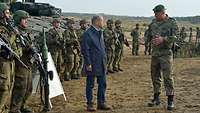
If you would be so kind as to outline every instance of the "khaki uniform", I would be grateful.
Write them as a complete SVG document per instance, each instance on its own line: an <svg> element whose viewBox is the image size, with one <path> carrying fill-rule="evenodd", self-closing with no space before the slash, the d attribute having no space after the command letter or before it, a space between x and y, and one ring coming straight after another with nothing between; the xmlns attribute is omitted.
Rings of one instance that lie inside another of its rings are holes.
<svg viewBox="0 0 200 113"><path fill-rule="evenodd" d="M154 94L159 94L161 91L161 71L163 76L164 81L164 85L166 90L166 94L167 96L172 95L174 95L174 84L172 74L173 55L172 49L173 43L176 39L176 38L178 31L178 27L175 19L171 18L168 18L167 20L160 22L154 19L150 25L149 26L150 33L149 34L151 38L150 40L151 40L158 35L159 35L165 38L165 39L164 43L158 46L154 45L152 45L152 51L151 70L151 74L153 85L154 90Z"/></svg>
<svg viewBox="0 0 200 113"><path fill-rule="evenodd" d="M7 51L4 51L2 48L0 51L1 55L0 53L0 113L7 113L9 108L9 106L12 90L13 85L14 81L14 70L15 64L13 59L12 58L10 59L5 58L7 54ZM0 24L0 32L1 36L3 36L5 40L6 40L8 44L13 50L17 50L15 41L16 39L15 34L7 29L4 25Z"/></svg>
<svg viewBox="0 0 200 113"><path fill-rule="evenodd" d="M113 70L119 70L121 68L120 65L123 55L124 42L125 38L124 40L124 34L121 28L116 28L114 29L115 33L116 38L117 36L118 43L115 44L115 55L113 63Z"/></svg>
<svg viewBox="0 0 200 113"><path fill-rule="evenodd" d="M133 29L131 33L132 39L132 55L138 55L139 53L139 39L141 34L140 30L135 28L136 29Z"/></svg>
<svg viewBox="0 0 200 113"><path fill-rule="evenodd" d="M47 38L47 42L48 50L49 50L51 54L55 65L57 69L57 71L60 75L61 71L61 67L63 62L62 53L64 46L64 42L63 33L64 31L60 28L52 28L48 31Z"/></svg>
<svg viewBox="0 0 200 113"><path fill-rule="evenodd" d="M81 72L83 71L84 59L82 54L80 54L79 58L80 58L79 62L78 73L79 75L84 74ZM78 39L79 41L80 46L82 42L82 36L85 31L85 29L80 29L77 31L78 38L80 39ZM80 49L81 49L81 48L80 47ZM82 75L82 76L83 76L84 75Z"/></svg>
<svg viewBox="0 0 200 113"><path fill-rule="evenodd" d="M68 30L65 30L64 34L64 38L66 43L65 47L66 51L65 53L66 53L64 58L65 68L65 72L64 72L66 79L73 78L77 78L78 73L77 73L78 71L79 63L80 47L77 34L76 34L75 30L71 30L67 29Z"/></svg>
<svg viewBox="0 0 200 113"><path fill-rule="evenodd" d="M115 33L113 29L106 28L105 30L104 28L104 38L106 49L108 63L107 66L108 70L113 71L113 69L112 69L115 53L115 46L116 40Z"/></svg>
<svg viewBox="0 0 200 113"><path fill-rule="evenodd" d="M16 60L15 76L15 80L12 95L11 106L10 111L13 113L17 113L23 108L25 108L26 103L27 99L31 96L32 90L32 58L32 54L30 50L30 48L25 47L21 46L20 50L22 54L19 56L21 56L21 60L28 66L28 69L23 66L22 64L17 61ZM18 27L18 29L26 41L27 44L31 45L32 43L32 37L30 37L29 32L29 30ZM17 40L19 40L19 37L17 37ZM18 46L20 45L22 44L18 44Z"/></svg>

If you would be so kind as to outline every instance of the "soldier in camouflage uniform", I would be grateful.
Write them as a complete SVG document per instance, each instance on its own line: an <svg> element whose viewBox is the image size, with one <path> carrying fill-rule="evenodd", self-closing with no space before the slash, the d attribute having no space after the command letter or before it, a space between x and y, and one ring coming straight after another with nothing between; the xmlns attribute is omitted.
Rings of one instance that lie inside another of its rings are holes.
<svg viewBox="0 0 200 113"><path fill-rule="evenodd" d="M17 10L19 11L16 11L13 17L16 25L18 29L19 34L24 37L23 38L23 39L18 35L17 34L17 39L20 44L21 49L21 59L28 67L29 68L25 68L21 63L17 62L16 63L15 76L15 80L12 95L10 113L33 113L33 112L30 108L26 106L26 102L29 97L31 96L32 90L32 63L33 65L32 58L33 58L32 55L33 45L32 43L33 37L31 37L30 30L27 29L28 25L28 21L29 15L27 12L21 10Z"/></svg>
<svg viewBox="0 0 200 113"><path fill-rule="evenodd" d="M183 28L182 26L180 33L180 41L183 42L184 42L187 37L187 33L184 26Z"/></svg>
<svg viewBox="0 0 200 113"><path fill-rule="evenodd" d="M108 19L110 20L107 20L107 28L104 29L104 39L106 48L107 58L108 62L107 67L109 73L114 73L112 66L113 65L115 50L115 44L116 40L115 33L113 28L113 24L114 24L112 19Z"/></svg>
<svg viewBox="0 0 200 113"><path fill-rule="evenodd" d="M151 75L154 91L154 98L149 105L148 103L149 107L160 105L160 100L159 96L161 92L161 73L162 73L164 81L165 91L166 89L166 94L168 98L168 104L167 109L169 110L173 110L174 108L174 84L172 75L173 55L172 48L173 44L176 40L178 35L178 27L175 19L168 17L168 16L165 12L165 7L162 5L157 5L153 10L155 14L155 17L149 26L149 34L150 39L149 39L152 43L152 50L151 69Z"/></svg>
<svg viewBox="0 0 200 113"><path fill-rule="evenodd" d="M64 31L64 37L66 44L65 42L65 46L66 52L64 61L65 63L65 70L64 75L65 73L64 77L65 81L67 81L71 79L79 79L78 73L77 72L79 64L80 49L79 40L78 42L78 37L75 30L73 26L75 23L73 19L69 19L67 23L67 25L68 29Z"/></svg>
<svg viewBox="0 0 200 113"><path fill-rule="evenodd" d="M82 36L85 31L86 31L87 27L87 21L84 19L80 21L80 26L81 28L77 30L77 35L79 39L79 45L81 45L82 41ZM83 56L81 53L79 57L80 58L79 62L78 73L77 71L79 77L82 73L83 75L82 76L85 74L83 73L82 72L84 63Z"/></svg>
<svg viewBox="0 0 200 113"><path fill-rule="evenodd" d="M0 113L7 113L9 108L10 97L12 89L12 87L14 80L14 61L11 54L10 53L4 46L0 46ZM16 37L15 33L8 28L7 25L8 21L10 18L10 13L9 8L6 4L2 3L0 3L0 38L4 40L11 48L17 52L16 43L15 44Z"/></svg>
<svg viewBox="0 0 200 113"><path fill-rule="evenodd" d="M55 18L52 23L53 24L53 28L52 28L48 31L47 38L47 43L48 49L50 52L52 56L54 63L56 67L57 71L61 77L61 66L63 61L62 60L62 52L64 47L64 43L63 32L64 32L60 26L60 20L57 18ZM62 81L62 76L61 79Z"/></svg>
<svg viewBox="0 0 200 113"><path fill-rule="evenodd" d="M134 55L138 56L139 54L139 49L140 43L139 45L139 40L141 33L140 29L139 28L139 24L136 24L136 28L132 30L131 34L132 38L132 55Z"/></svg>
<svg viewBox="0 0 200 113"><path fill-rule="evenodd" d="M148 41L148 35L149 29L147 29L144 34L145 47L145 51L144 52L146 56L147 54L148 51L148 55L151 55L151 42Z"/></svg>
<svg viewBox="0 0 200 113"><path fill-rule="evenodd" d="M196 44L197 46L200 42L200 31L198 26L196 29Z"/></svg>
<svg viewBox="0 0 200 113"><path fill-rule="evenodd" d="M119 72L117 71L123 71L123 69L122 69L120 64L123 56L123 48L124 44L129 47L129 44L126 38L125 37L124 33L121 26L122 22L120 20L116 20L115 23L115 28L114 30L116 38L115 49L115 55L113 63L113 71Z"/></svg>
<svg viewBox="0 0 200 113"><path fill-rule="evenodd" d="M192 41L193 35L193 30L191 26L189 29L189 43L193 42Z"/></svg>

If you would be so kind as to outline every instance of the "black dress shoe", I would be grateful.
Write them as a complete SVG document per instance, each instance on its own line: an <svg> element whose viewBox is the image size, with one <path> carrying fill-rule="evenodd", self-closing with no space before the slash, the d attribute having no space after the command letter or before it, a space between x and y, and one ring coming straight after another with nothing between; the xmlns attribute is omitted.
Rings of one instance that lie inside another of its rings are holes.
<svg viewBox="0 0 200 113"><path fill-rule="evenodd" d="M97 109L100 110L107 110L105 111L110 110L111 110L111 107L110 107L105 104L98 104Z"/></svg>
<svg viewBox="0 0 200 113"><path fill-rule="evenodd" d="M88 105L87 107L87 111L90 112L95 112L97 110L92 106L94 105Z"/></svg>

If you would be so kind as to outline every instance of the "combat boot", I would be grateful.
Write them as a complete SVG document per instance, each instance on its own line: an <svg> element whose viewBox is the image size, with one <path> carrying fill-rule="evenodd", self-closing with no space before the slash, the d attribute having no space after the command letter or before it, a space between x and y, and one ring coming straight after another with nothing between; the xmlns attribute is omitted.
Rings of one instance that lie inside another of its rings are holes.
<svg viewBox="0 0 200 113"><path fill-rule="evenodd" d="M68 74L67 73L64 77L64 81L70 81L70 75Z"/></svg>
<svg viewBox="0 0 200 113"><path fill-rule="evenodd" d="M32 108L26 107L21 107L20 111L22 112L20 113L35 113L30 109Z"/></svg>
<svg viewBox="0 0 200 113"><path fill-rule="evenodd" d="M113 71L118 72L120 71L116 68L113 68Z"/></svg>
<svg viewBox="0 0 200 113"><path fill-rule="evenodd" d="M121 68L117 69L120 71L123 71L123 69Z"/></svg>
<svg viewBox="0 0 200 113"><path fill-rule="evenodd" d="M174 108L174 97L175 96L172 95L168 96L168 103L167 110L172 111Z"/></svg>
<svg viewBox="0 0 200 113"><path fill-rule="evenodd" d="M153 100L149 103L148 102L148 107L160 106L159 105L161 104L160 97L160 93L155 93L154 96Z"/></svg>
<svg viewBox="0 0 200 113"><path fill-rule="evenodd" d="M114 71L110 69L109 68L108 73L114 73Z"/></svg>

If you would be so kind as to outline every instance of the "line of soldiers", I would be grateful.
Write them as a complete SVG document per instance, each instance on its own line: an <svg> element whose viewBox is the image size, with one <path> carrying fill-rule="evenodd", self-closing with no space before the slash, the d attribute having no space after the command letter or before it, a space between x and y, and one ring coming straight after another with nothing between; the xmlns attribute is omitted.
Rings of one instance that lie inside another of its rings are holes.
<svg viewBox="0 0 200 113"><path fill-rule="evenodd" d="M122 66L121 68L121 63L123 55L124 48L124 44L128 47L130 47L129 42L128 44L127 38L126 38L122 29L122 22L120 20L116 20L114 24L114 21L112 19L108 19L110 20L107 20L107 26L104 30L104 38L106 49L108 63L107 66L108 72L111 73L122 71L123 71ZM115 23L115 27L114 29L114 25Z"/></svg>
<svg viewBox="0 0 200 113"><path fill-rule="evenodd" d="M139 53L140 45L142 45L146 46L145 47L144 53L146 56L148 51L148 55L151 55L151 43L147 40L148 36L147 36L149 31L148 30L150 29L145 30L144 35L144 39L143 39L141 38L142 32L141 28L140 30L140 25L137 23L135 28L132 30L130 34L132 38L132 55L135 56L133 55L139 56ZM143 40L144 40L144 44L143 45Z"/></svg>
<svg viewBox="0 0 200 113"><path fill-rule="evenodd" d="M186 41L187 38L189 38L188 41L189 42L191 43L193 39L193 29L191 26L189 29L189 36L185 27L182 27L180 31L180 41L182 42ZM200 31L198 26L196 29L196 35L195 44L196 44L200 43Z"/></svg>
<svg viewBox="0 0 200 113"><path fill-rule="evenodd" d="M27 12L20 10L15 12L13 16L13 20L12 21L11 16L8 5L0 2L0 37L1 41L0 52L0 113L32 113L32 110L28 107L26 106L26 102L28 98L31 95L32 91L32 65L34 61L33 56L34 46L31 33L27 27L28 27L28 21L29 15ZM4 41L7 44L3 44ZM12 49L15 52L11 52ZM14 23L12 22L14 19Z"/></svg>
<svg viewBox="0 0 200 113"><path fill-rule="evenodd" d="M52 25L53 23L53 28L50 29L47 34L47 45L49 50L51 54L56 67L62 81L63 80L68 81L71 79L79 79L81 76L83 72L82 73L83 65L83 57L80 51L81 37L86 29L87 29L87 21L84 19L80 21L80 29L76 30L74 26L75 22L73 19L68 19L66 25L67 25L67 29L63 30L60 25L60 19L57 18L53 20Z"/></svg>

